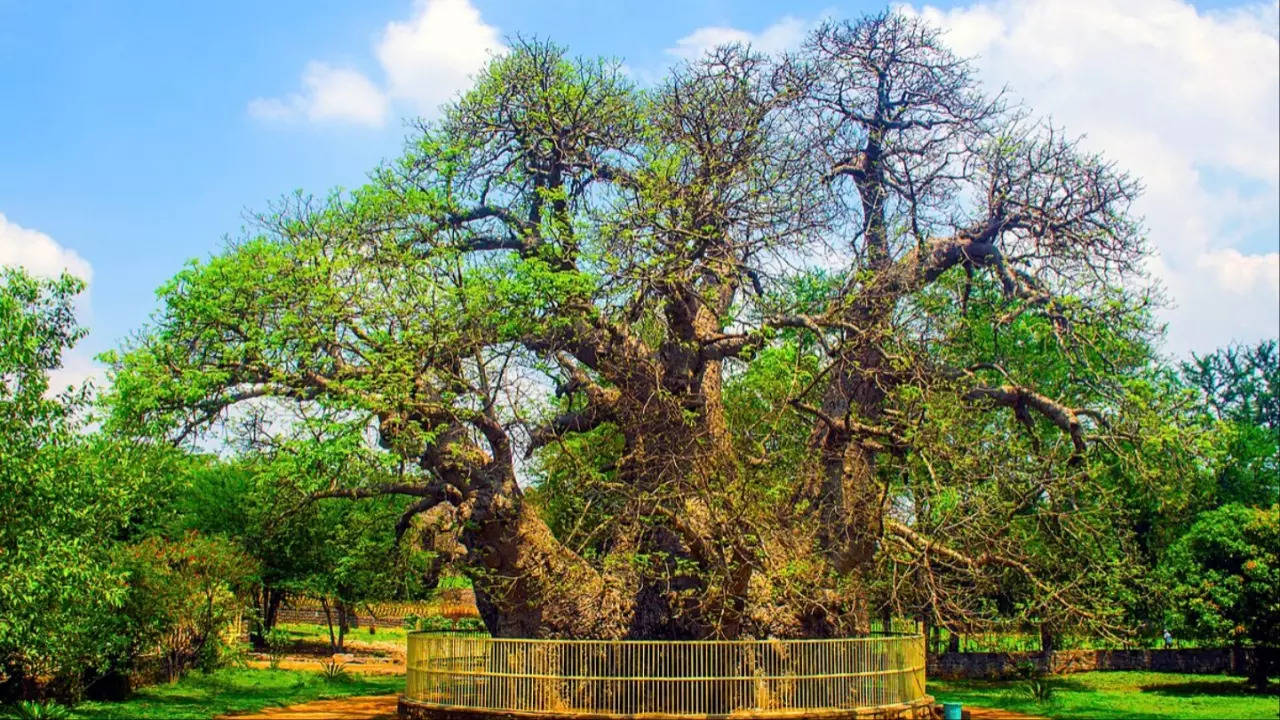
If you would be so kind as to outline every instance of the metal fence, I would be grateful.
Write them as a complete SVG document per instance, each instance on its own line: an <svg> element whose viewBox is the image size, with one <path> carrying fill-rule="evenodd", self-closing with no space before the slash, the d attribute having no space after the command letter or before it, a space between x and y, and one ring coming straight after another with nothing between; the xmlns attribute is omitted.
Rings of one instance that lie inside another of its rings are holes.
<svg viewBox="0 0 1280 720"><path fill-rule="evenodd" d="M411 633L408 638L406 700L446 708L591 714L601 716L652 713L695 716L777 712L789 716L810 712L899 705L921 701L925 696L925 648L922 634L811 640L678 641L593 641L509 639L441 633Z"/></svg>

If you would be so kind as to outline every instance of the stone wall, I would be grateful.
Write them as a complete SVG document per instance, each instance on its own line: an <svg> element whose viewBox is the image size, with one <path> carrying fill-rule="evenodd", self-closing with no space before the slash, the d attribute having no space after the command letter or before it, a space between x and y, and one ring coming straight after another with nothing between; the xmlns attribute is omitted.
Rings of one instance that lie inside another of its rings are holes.
<svg viewBox="0 0 1280 720"><path fill-rule="evenodd" d="M474 613L475 602L474 593L470 588L440 590L438 597L432 601L410 602L387 601L383 602L358 603L350 616L358 626L376 625L380 627L401 625L410 614L419 617L439 615L450 606L462 606ZM326 624L326 615L318 598L292 597L277 612L277 622L293 623L298 622ZM331 608L336 623L336 612Z"/></svg>
<svg viewBox="0 0 1280 720"><path fill-rule="evenodd" d="M1048 655L1038 652L974 652L929 654L927 676L944 679L1012 677L1020 663L1033 662L1040 670L1055 674L1066 674L1102 670L1137 670L1199 674L1245 674L1257 651L1251 648L1207 648L1203 649L1139 650L1080 650L1058 651Z"/></svg>

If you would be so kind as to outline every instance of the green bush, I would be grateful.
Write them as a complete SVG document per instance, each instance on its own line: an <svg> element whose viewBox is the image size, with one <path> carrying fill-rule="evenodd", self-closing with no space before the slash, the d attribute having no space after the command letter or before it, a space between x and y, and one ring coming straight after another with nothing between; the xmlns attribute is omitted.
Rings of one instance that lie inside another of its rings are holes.
<svg viewBox="0 0 1280 720"><path fill-rule="evenodd" d="M54 387L49 374L86 331L75 322L74 299L85 283L68 275L44 281L15 268L0 268L0 701L51 698L76 700L97 680L128 664L133 639L121 621L121 605L128 591L125 575L113 561L113 546L130 535L131 524L151 513L169 476L165 469L176 453L160 445L92 431L85 421L91 409L92 387Z"/></svg>
<svg viewBox="0 0 1280 720"><path fill-rule="evenodd" d="M253 562L228 541L191 532L177 541L156 536L121 549L120 563L127 571L129 586L124 615L129 619L138 654L157 650L162 654L167 677L172 682L193 667L209 670L225 664L234 650L223 636L234 621L238 619L243 607L240 595L252 578Z"/></svg>
<svg viewBox="0 0 1280 720"><path fill-rule="evenodd" d="M416 618L416 630L431 632L465 632L472 633L485 632L486 628L480 618L461 618L455 621L445 617L436 615Z"/></svg>
<svg viewBox="0 0 1280 720"><path fill-rule="evenodd" d="M269 631L264 638L268 654L270 667L273 669L279 668L280 663L290 646L290 641L289 634L285 631L277 627Z"/></svg>
<svg viewBox="0 0 1280 720"><path fill-rule="evenodd" d="M1263 509L1232 504L1199 514L1190 528L1168 551L1161 569L1162 584L1170 604L1168 625L1177 635L1224 643L1275 647L1280 641L1280 566L1280 504ZM1265 688L1270 670L1266 662L1257 662L1249 673L1257 688Z"/></svg>

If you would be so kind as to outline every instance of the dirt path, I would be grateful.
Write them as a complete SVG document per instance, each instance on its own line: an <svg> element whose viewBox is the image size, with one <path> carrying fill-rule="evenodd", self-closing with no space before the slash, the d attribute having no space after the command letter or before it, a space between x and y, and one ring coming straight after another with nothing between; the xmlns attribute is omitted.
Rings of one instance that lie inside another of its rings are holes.
<svg viewBox="0 0 1280 720"><path fill-rule="evenodd" d="M967 716L970 720L1048 720L1040 716L1029 715L1007 710L990 708L970 707L966 706L965 709Z"/></svg>
<svg viewBox="0 0 1280 720"><path fill-rule="evenodd" d="M381 695L379 696L364 696L314 701L286 707L269 708L252 714L232 714L220 716L215 720L394 720L397 716L397 703L398 695Z"/></svg>
<svg viewBox="0 0 1280 720"><path fill-rule="evenodd" d="M220 716L215 720L396 720L398 695L379 695L314 701L291 706L266 709L252 714L233 714ZM1000 709L973 707L965 707L966 717L970 720L1048 720L1044 718Z"/></svg>

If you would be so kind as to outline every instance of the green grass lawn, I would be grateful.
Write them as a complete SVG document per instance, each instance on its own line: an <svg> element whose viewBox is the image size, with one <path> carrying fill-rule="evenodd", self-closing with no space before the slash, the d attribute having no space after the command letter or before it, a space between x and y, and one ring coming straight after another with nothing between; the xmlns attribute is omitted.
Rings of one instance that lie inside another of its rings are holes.
<svg viewBox="0 0 1280 720"><path fill-rule="evenodd" d="M141 720L188 720L205 719L233 711L253 711L272 706L282 706L322 699L349 696L399 693L404 689L404 676L352 674L347 682L328 682L320 673L264 669L224 669L208 674L194 672L173 685L164 684L141 689L125 702L86 702L74 707L73 718L99 720L130 718Z"/></svg>
<svg viewBox="0 0 1280 720"><path fill-rule="evenodd" d="M1083 673L1056 678L1053 699L1046 703L1038 703L1023 694L1019 681L930 681L928 690L939 702L958 701L965 705L1000 708L1054 718L1130 718L1139 720L1172 719L1207 719L1259 718L1274 719L1280 716L1280 698L1274 688L1267 694L1258 694L1248 689L1241 678L1222 675L1206 675L1116 671Z"/></svg>

